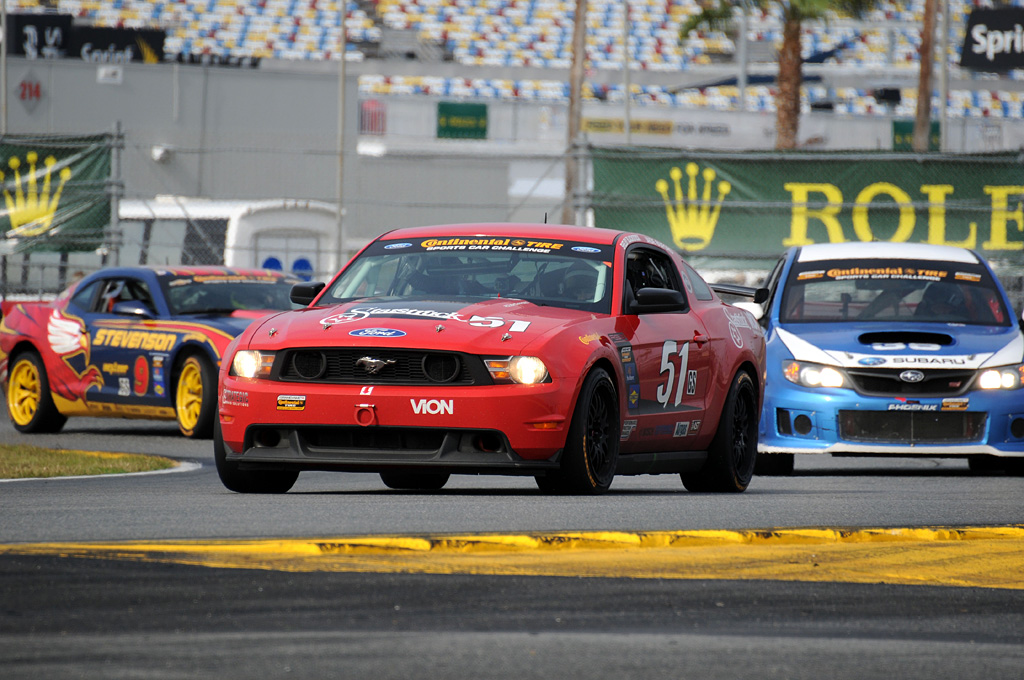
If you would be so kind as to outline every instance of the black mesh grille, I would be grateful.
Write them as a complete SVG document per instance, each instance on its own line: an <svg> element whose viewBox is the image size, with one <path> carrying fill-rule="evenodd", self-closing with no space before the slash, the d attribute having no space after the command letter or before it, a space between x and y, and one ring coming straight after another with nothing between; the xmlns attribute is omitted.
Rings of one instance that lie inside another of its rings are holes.
<svg viewBox="0 0 1024 680"><path fill-rule="evenodd" d="M983 439L987 417L985 413L971 412L891 411L871 411L839 410L839 430L841 439L848 441L901 444L945 444L978 442Z"/></svg>
<svg viewBox="0 0 1024 680"><path fill-rule="evenodd" d="M906 382L899 377L907 369L855 369L847 368L846 372L853 381L855 390L861 394L879 396L899 395L904 396L956 396L966 393L975 374L974 370L943 369L921 370L925 378L919 382Z"/></svg>
<svg viewBox="0 0 1024 680"><path fill-rule="evenodd" d="M479 357L455 352L434 352L411 349L341 348L286 349L278 359L277 378L282 381L354 384L434 385L439 384L458 385L493 384ZM316 371L315 371L322 361L323 371Z"/></svg>

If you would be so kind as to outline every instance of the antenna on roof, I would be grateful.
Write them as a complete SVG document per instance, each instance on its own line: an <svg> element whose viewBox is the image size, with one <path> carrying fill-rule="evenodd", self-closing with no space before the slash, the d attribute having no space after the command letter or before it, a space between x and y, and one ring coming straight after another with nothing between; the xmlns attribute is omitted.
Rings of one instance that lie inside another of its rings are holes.
<svg viewBox="0 0 1024 680"><path fill-rule="evenodd" d="M547 212L544 213L544 218L543 223L546 224L547 224Z"/></svg>

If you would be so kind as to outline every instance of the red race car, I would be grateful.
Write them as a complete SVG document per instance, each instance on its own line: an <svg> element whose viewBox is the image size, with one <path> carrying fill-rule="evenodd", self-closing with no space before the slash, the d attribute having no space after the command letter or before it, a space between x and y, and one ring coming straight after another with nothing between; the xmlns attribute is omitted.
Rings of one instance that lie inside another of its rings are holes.
<svg viewBox="0 0 1024 680"><path fill-rule="evenodd" d="M83 278L50 302L3 302L0 326L0 377L4 385L9 415L16 429L22 432L59 432L70 415L176 420L184 436L210 438L215 418L217 369L224 349L250 322L275 310L291 309L290 290L300 279L265 270L237 270L220 267L122 267L101 270Z"/></svg>
<svg viewBox="0 0 1024 680"><path fill-rule="evenodd" d="M243 493L286 493L302 470L378 472L387 487L399 489L440 489L453 473L531 475L544 491L592 494L607 491L615 475L678 473L689 491L744 492L752 476L765 371L765 339L752 314L726 303L677 253L648 236L584 227L528 224L467 224L400 229L380 236L355 256L331 282L295 285L291 301L308 307L265 318L249 327L229 346L220 370L219 428L214 437L216 467L226 488ZM717 291L759 297L767 291L721 285Z"/></svg>

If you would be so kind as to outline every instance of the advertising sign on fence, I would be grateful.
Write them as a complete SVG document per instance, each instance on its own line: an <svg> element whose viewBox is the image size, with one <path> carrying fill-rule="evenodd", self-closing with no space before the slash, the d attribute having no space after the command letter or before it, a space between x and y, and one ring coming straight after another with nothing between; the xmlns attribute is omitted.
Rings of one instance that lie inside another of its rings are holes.
<svg viewBox="0 0 1024 680"><path fill-rule="evenodd" d="M1024 67L1024 8L1016 7L1005 7L997 9L973 9L970 14L961 53L960 65L965 68L991 72L1001 72Z"/></svg>
<svg viewBox="0 0 1024 680"><path fill-rule="evenodd" d="M104 230L110 222L111 207L107 187L111 166L111 141L107 135L93 137L5 137L0 144L0 181L4 201L0 209L0 252L6 253L39 250L63 252L93 250L102 244Z"/></svg>
<svg viewBox="0 0 1024 680"><path fill-rule="evenodd" d="M487 139L487 104L452 102L439 102L437 106L437 138L477 139Z"/></svg>
<svg viewBox="0 0 1024 680"><path fill-rule="evenodd" d="M593 148L593 207L596 226L641 231L683 251L712 255L773 256L790 246L822 242L881 241L934 243L968 247L992 255L1024 254L1024 169L1017 154L911 157L898 154L695 154L678 151Z"/></svg>

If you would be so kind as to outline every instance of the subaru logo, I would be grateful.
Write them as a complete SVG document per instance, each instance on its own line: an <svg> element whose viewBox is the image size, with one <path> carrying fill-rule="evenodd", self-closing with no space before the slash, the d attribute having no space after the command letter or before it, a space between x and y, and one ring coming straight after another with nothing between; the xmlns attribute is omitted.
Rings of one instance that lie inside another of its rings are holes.
<svg viewBox="0 0 1024 680"><path fill-rule="evenodd" d="M348 335L355 337L370 337L389 338L402 337L406 335L406 332L397 329L383 328L363 328L350 331Z"/></svg>
<svg viewBox="0 0 1024 680"><path fill-rule="evenodd" d="M916 370L907 370L900 373L899 377L902 381L910 383L917 383L922 381L925 377L923 372Z"/></svg>
<svg viewBox="0 0 1024 680"><path fill-rule="evenodd" d="M858 363L865 366L877 366L885 363L885 359L880 357L867 357L859 359Z"/></svg>

